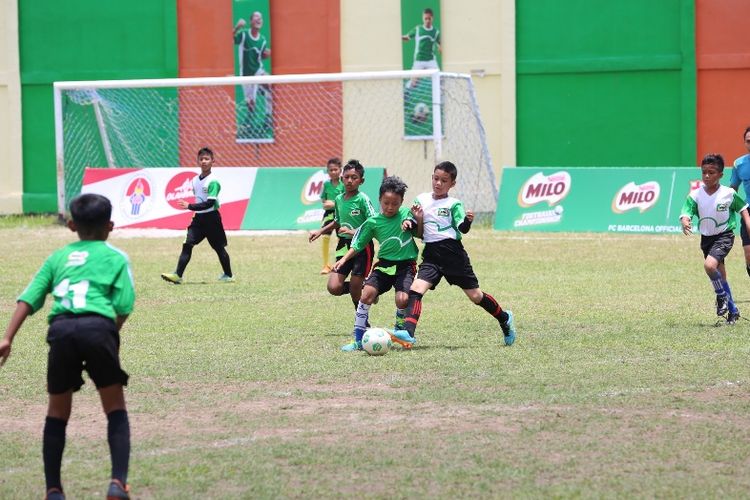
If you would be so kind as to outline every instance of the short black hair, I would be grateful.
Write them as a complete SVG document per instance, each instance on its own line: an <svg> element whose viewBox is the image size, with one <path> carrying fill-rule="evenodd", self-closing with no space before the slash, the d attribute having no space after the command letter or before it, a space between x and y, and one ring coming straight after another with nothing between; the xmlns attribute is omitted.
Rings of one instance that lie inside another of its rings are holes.
<svg viewBox="0 0 750 500"><path fill-rule="evenodd" d="M362 164L358 160L354 159L350 159L344 167L342 173L346 172L348 170L355 170L359 174L360 178L364 179L364 168Z"/></svg>
<svg viewBox="0 0 750 500"><path fill-rule="evenodd" d="M336 165L339 167L341 167L341 162L340 158L336 157L329 158L326 164L327 167L332 164Z"/></svg>
<svg viewBox="0 0 750 500"><path fill-rule="evenodd" d="M455 181L457 177L457 168L452 162L448 161L443 161L435 166L433 172L437 170L441 170L445 172L451 176L451 180Z"/></svg>
<svg viewBox="0 0 750 500"><path fill-rule="evenodd" d="M85 230L95 230L106 227L111 220L112 206L110 200L102 195L91 193L86 193L75 197L70 203L69 207L72 219L79 228Z"/></svg>
<svg viewBox="0 0 750 500"><path fill-rule="evenodd" d="M403 199L407 190L408 186L404 183L402 179L396 176L389 176L384 178L381 184L379 191L379 197L382 197L385 193L390 192L394 193L398 195Z"/></svg>
<svg viewBox="0 0 750 500"><path fill-rule="evenodd" d="M434 16L433 11L431 8L425 8L423 12L423 14L429 14Z"/></svg>
<svg viewBox="0 0 750 500"><path fill-rule="evenodd" d="M199 158L204 155L208 155L212 159L214 159L214 152L208 147L204 147L199 150L197 154L197 158Z"/></svg>
<svg viewBox="0 0 750 500"><path fill-rule="evenodd" d="M715 153L710 153L705 155L701 162L701 166L708 165L712 165L716 166L719 172L723 172L725 164L724 165L724 160L721 154Z"/></svg>

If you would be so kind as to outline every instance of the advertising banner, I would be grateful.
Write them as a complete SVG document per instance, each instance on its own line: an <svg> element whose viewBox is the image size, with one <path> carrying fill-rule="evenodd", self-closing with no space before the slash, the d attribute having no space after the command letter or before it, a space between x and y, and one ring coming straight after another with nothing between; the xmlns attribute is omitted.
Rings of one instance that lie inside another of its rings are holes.
<svg viewBox="0 0 750 500"><path fill-rule="evenodd" d="M700 186L701 170L695 167L675 168L520 168L504 168L494 227L500 230L638 233L681 233L679 218L680 209L690 191Z"/></svg>
<svg viewBox="0 0 750 500"><path fill-rule="evenodd" d="M216 177L221 186L219 197L222 218L225 229L285 230L314 229L320 227L323 211L320 199L324 182L329 178L324 168L309 168L213 167L211 175ZM182 199L193 203L192 179L201 172L199 168L124 168L120 169L100 168L86 168L81 193L96 193L107 197L113 205L112 219L116 228L143 228L186 229L194 212L179 208L177 201ZM384 168L366 168L365 182L359 189L369 195L374 206L378 207L378 191L384 175Z"/></svg>

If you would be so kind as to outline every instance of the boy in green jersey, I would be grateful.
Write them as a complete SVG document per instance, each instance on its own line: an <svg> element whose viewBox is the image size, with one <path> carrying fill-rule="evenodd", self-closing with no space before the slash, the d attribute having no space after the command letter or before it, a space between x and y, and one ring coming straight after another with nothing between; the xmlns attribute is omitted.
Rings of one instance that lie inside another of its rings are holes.
<svg viewBox="0 0 750 500"><path fill-rule="evenodd" d="M234 282L229 255L226 250L227 240L219 209L220 205L218 195L221 189L220 183L216 178L211 176L211 171L214 161L214 154L211 149L204 147L198 151L197 160L202 172L193 178L192 185L195 198L195 203L189 203L182 199L176 201L180 207L195 212L188 228L186 238L183 244L175 272L161 274L162 279L173 284L181 284L183 280L182 276L191 258L193 247L206 239L216 253L223 271L222 275L217 280L221 282Z"/></svg>
<svg viewBox="0 0 750 500"><path fill-rule="evenodd" d="M733 246L737 224L736 213L740 214L746 225L750 226L750 218L747 205L732 188L720 185L720 180L723 175L724 165L723 157L718 154L708 154L703 159L701 165L703 183L699 188L690 192L681 210L680 219L684 234L688 235L692 233L692 218L697 217L701 240L700 246L704 256L704 269L712 284L716 295L716 315L726 317L726 324L735 324L741 315L734 301L727 279L726 269L724 260Z"/></svg>
<svg viewBox="0 0 750 500"><path fill-rule="evenodd" d="M337 156L328 160L326 169L330 180L325 182L320 196L324 211L321 227L324 227L334 220L335 197L344 192L344 186L340 179L341 171L341 161ZM323 275L330 273L331 269L329 257L330 243L330 233L321 235L323 264L320 274Z"/></svg>
<svg viewBox="0 0 750 500"><path fill-rule="evenodd" d="M364 183L364 168L358 160L352 159L344 166L342 178L344 186L344 193L338 195L334 201L334 220L318 230L311 232L309 236L309 242L314 241L323 234L330 233L333 229L338 230L339 239L336 250L336 260L340 259L348 250L352 241L352 237L357 229L369 217L376 214L375 210L369 198L366 194L359 191L359 186ZM359 302L364 278L370 273L374 251L374 244L370 243L360 254L356 259L349 260L346 264L335 269L329 275L327 289L331 295L339 296L349 293L355 308ZM344 281L351 273L351 282Z"/></svg>
<svg viewBox="0 0 750 500"><path fill-rule="evenodd" d="M355 234L348 252L334 265L334 271L346 265L349 260L364 249L375 239L379 241L378 261L365 282L355 315L354 340L341 348L348 353L362 348L361 340L368 325L369 308L379 296L392 288L396 290L395 299L397 309L403 311L408 301L408 293L416 271L416 261L418 250L412 234L418 230L418 223L409 210L402 205L407 186L400 178L392 176L384 179L379 190L380 213L367 219ZM393 340L406 348L411 348L414 339L404 334L400 336L391 335Z"/></svg>
<svg viewBox="0 0 750 500"><path fill-rule="evenodd" d="M249 30L245 30L246 23L245 19L239 19L233 29L233 43L238 46L240 76L258 76L266 74L262 61L271 57L271 50L265 36L260 33L263 25L263 15L258 11L251 13ZM253 114L255 110L257 95L259 91L265 94L266 104L266 122L269 127L272 114L272 93L269 85L249 84L242 85L244 97L249 115Z"/></svg>
<svg viewBox="0 0 750 500"><path fill-rule="evenodd" d="M436 52L442 52L440 30L433 24L434 16L432 9L426 8L423 12L423 25L414 27L406 34L402 36L402 40L406 42L413 39L415 43L414 61L411 70L428 69L439 69L437 61ZM406 86L407 90L415 87L417 79L413 77Z"/></svg>
<svg viewBox="0 0 750 500"><path fill-rule="evenodd" d="M119 359L120 329L133 308L135 296L132 272L126 254L105 242L114 225L110 220L112 207L108 199L98 194L82 194L71 201L69 228L78 234L80 241L68 245L52 253L20 296L4 337L0 342L0 367L8 359L14 337L27 317L41 309L48 293L54 300L48 319L49 325L47 339L49 346L47 377L49 404L43 435L43 458L48 499L64 499L60 474L67 424L71 413L73 392L78 391L83 384L82 371L86 370L99 391L103 409L108 419L108 437L112 468L108 498L128 498L127 478L130 449L130 430L123 389L128 380L128 374L122 370Z"/></svg>

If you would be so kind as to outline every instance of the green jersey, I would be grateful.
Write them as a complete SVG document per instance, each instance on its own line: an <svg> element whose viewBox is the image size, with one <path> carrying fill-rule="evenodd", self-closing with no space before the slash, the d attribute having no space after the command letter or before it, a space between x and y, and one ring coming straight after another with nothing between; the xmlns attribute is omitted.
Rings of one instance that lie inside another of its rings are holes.
<svg viewBox="0 0 750 500"><path fill-rule="evenodd" d="M340 227L356 230L369 218L377 214L369 198L365 193L359 192L347 199L345 192L339 195L334 199L335 207L334 219ZM352 239L352 236L348 234L340 234L339 239Z"/></svg>
<svg viewBox="0 0 750 500"><path fill-rule="evenodd" d="M196 203L202 203L213 199L215 202L213 206L207 209L196 211L196 213L204 213L218 210L220 206L218 195L221 189L220 183L210 173L203 178L199 175L194 177L192 183L194 194L196 199Z"/></svg>
<svg viewBox="0 0 750 500"><path fill-rule="evenodd" d="M698 217L698 228L701 235L710 236L729 231L734 231L738 227L736 214L749 207L732 188L720 185L715 193L709 195L702 184L698 189L691 191L683 205L680 216L694 217Z"/></svg>
<svg viewBox="0 0 750 500"><path fill-rule="evenodd" d="M238 58L240 66L240 76L254 76L262 66L262 58L263 54L268 48L268 44L266 38L259 32L257 38L253 38L249 30L245 30L237 33L234 37L234 44L238 46Z"/></svg>
<svg viewBox="0 0 750 500"><path fill-rule="evenodd" d="M412 219L410 210L404 207L400 207L399 212L392 217L388 217L381 213L367 219L360 227L355 234L350 247L358 252L363 250L372 239L376 239L379 243L378 258L391 261L408 261L417 259L418 249L411 231L403 232L402 227L403 220Z"/></svg>
<svg viewBox="0 0 750 500"><path fill-rule="evenodd" d="M17 300L28 303L32 309L32 314L41 309L48 293L52 294L54 301L48 317L48 321L60 314L98 314L112 319L130 314L133 308L135 297L133 277L128 258L126 254L103 240L88 240L72 243L52 253L44 263L31 282Z"/></svg>
<svg viewBox="0 0 750 500"><path fill-rule="evenodd" d="M435 54L435 47L440 44L440 32L434 24L429 30L422 25L414 27L407 35L409 38L415 40L415 46L414 61L431 61L436 59Z"/></svg>
<svg viewBox="0 0 750 500"><path fill-rule="evenodd" d="M344 188L343 181L339 180L338 184L334 186L329 179L329 181L324 182L323 189L321 195L321 201L333 201L340 194L344 192Z"/></svg>

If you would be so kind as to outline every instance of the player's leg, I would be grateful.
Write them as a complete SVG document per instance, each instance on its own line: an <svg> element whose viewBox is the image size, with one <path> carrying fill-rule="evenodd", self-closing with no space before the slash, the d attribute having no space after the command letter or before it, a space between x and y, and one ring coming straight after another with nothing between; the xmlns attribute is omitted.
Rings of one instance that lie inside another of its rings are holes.
<svg viewBox="0 0 750 500"><path fill-rule="evenodd" d="M264 95L265 101L265 109L264 126L270 129L273 127L273 93L272 89L270 85L262 85L261 89Z"/></svg>
<svg viewBox="0 0 750 500"><path fill-rule="evenodd" d="M442 274L439 266L431 262L427 262L423 261L420 265L415 279L413 281L408 293L408 299L405 313L404 330L397 330L393 332L395 336L403 336L402 332L414 339L417 326L422 310L422 300L425 293L429 290L435 288L442 278Z"/></svg>
<svg viewBox="0 0 750 500"><path fill-rule="evenodd" d="M163 280L176 284L181 284L184 272L191 258L193 247L202 241L205 237L203 229L197 217L194 217L187 229L187 234L182 246L181 253L179 257L176 269L174 273L162 273L161 276Z"/></svg>
<svg viewBox="0 0 750 500"><path fill-rule="evenodd" d="M232 282L234 281L229 254L226 250L227 239L219 211L208 213L208 225L206 229L206 235L210 245L217 255L219 261L222 268L223 273L218 279L223 282Z"/></svg>
<svg viewBox="0 0 750 500"><path fill-rule="evenodd" d="M63 490L61 479L61 464L65 446L67 424L71 413L73 389L69 389L61 394L49 394L48 409L43 432L43 459L47 496L49 498L62 498Z"/></svg>
<svg viewBox="0 0 750 500"><path fill-rule="evenodd" d="M374 243L370 242L366 247L347 263L351 262L351 280L349 292L355 308L356 309L360 300L363 286L366 278L371 274L374 254Z"/></svg>
<svg viewBox="0 0 750 500"><path fill-rule="evenodd" d="M344 294L349 292L350 283L345 281L346 275L339 272L331 272L328 276L327 286L327 290L331 295L338 296L344 295Z"/></svg>
<svg viewBox="0 0 750 500"><path fill-rule="evenodd" d="M362 289L360 299L356 307L352 342L341 347L342 351L349 352L362 349L362 338L366 330L369 326L369 310L379 293L377 286L377 282L370 282L372 275Z"/></svg>
<svg viewBox="0 0 750 500"><path fill-rule="evenodd" d="M331 236L330 233L324 234L320 236L321 241L322 257L323 263L320 274L329 274L331 270L330 259L329 257L330 253L330 244ZM334 216L334 210L326 210L325 209L321 224L321 228L325 226L333 220Z"/></svg>
<svg viewBox="0 0 750 500"><path fill-rule="evenodd" d="M480 290L477 286L476 288L463 289L464 292L473 303L481 307L498 321L504 336L504 344L511 345L515 342L516 331L514 323L513 313L509 310L504 310L499 304L493 296ZM470 285L473 285L473 280Z"/></svg>
<svg viewBox="0 0 750 500"><path fill-rule="evenodd" d="M394 282L396 313L396 320L391 338L395 342L406 348L411 348L416 339L406 331L406 320L407 312L410 296L410 290L414 282L416 271L416 262L408 262L400 265L396 273Z"/></svg>
<svg viewBox="0 0 750 500"><path fill-rule="evenodd" d="M709 237L701 236L701 247L704 253L705 258L704 263L704 269L713 287L716 294L716 310L717 316L723 316L729 312L732 308L736 309L736 307L731 299L731 291L726 280L726 269L723 263L733 244L734 236L732 232L728 232ZM732 305L730 309L730 302Z"/></svg>
<svg viewBox="0 0 750 500"><path fill-rule="evenodd" d="M127 479L131 444L129 420L124 396L123 387L120 383L98 389L103 409L108 421L107 434L111 460L111 480L107 498L128 498L128 492Z"/></svg>
<svg viewBox="0 0 750 500"><path fill-rule="evenodd" d="M750 276L750 235L748 232L748 228L746 227L744 219L740 217L741 226L740 229L741 242L742 242L747 274Z"/></svg>

